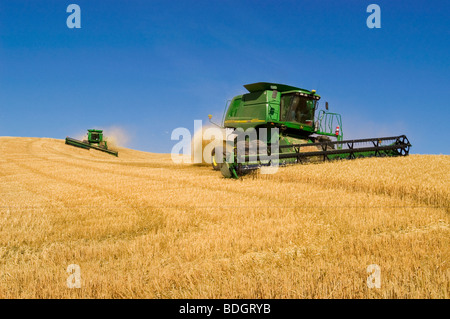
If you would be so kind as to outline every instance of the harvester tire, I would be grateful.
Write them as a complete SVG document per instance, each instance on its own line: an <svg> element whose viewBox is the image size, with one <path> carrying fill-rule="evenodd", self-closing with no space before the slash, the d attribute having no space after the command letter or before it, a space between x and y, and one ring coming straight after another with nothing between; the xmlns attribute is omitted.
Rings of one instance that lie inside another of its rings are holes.
<svg viewBox="0 0 450 319"><path fill-rule="evenodd" d="M221 164L223 163L219 163L216 159L216 154L215 149L214 147L211 153L211 161L213 169L217 171L221 170Z"/></svg>
<svg viewBox="0 0 450 319"><path fill-rule="evenodd" d="M233 149L233 148L232 144L226 144L228 143L224 140L221 148L220 145L215 146L211 152L211 163L214 170L219 171L220 171L227 156L227 150L229 151ZM219 147L218 151L222 151L222 155L220 158L220 154L216 153L216 148Z"/></svg>

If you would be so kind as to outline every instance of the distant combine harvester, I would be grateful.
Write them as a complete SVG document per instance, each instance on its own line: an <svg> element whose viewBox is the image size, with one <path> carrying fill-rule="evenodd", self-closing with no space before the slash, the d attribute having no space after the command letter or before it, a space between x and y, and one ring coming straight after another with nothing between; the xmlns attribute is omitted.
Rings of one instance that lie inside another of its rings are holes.
<svg viewBox="0 0 450 319"><path fill-rule="evenodd" d="M107 145L107 141L103 139L103 130L88 129L88 136L87 140L80 141L69 137L66 137L65 143L74 146L86 149L93 149L108 153L117 157L118 153L117 151L109 150Z"/></svg>

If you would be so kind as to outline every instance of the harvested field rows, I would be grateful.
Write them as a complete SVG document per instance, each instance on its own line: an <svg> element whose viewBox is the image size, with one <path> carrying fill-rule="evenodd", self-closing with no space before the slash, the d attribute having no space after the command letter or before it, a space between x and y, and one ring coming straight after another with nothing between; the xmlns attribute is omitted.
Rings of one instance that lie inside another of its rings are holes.
<svg viewBox="0 0 450 319"><path fill-rule="evenodd" d="M236 181L224 179L209 167L172 163L170 155L148 153L120 148L118 158L105 153L71 147L56 139L0 137L0 298L388 298L450 298L450 210L450 155L413 155L403 158L372 158L321 164L299 165L281 168L273 175L255 174ZM66 270L71 263L81 266L82 288L68 289L66 282L69 275ZM378 264L381 270L381 289L367 287L367 265Z"/></svg>

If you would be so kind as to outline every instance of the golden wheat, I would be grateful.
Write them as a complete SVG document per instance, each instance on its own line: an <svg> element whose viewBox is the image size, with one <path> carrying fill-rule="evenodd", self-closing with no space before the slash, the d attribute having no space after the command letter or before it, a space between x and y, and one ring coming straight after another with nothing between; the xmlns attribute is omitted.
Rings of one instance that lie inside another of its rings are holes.
<svg viewBox="0 0 450 319"><path fill-rule="evenodd" d="M405 158L375 158L319 164L299 165L282 168L274 175L255 174L239 180L227 180L208 167L172 163L170 155L148 153L119 148L119 158L95 151L89 151L65 145L62 140L1 137L0 143L0 298L449 298L450 285L449 254L450 156L412 155ZM82 288L69 289L66 284L68 264L78 264L81 268ZM368 289L366 268L372 263L381 267L381 289Z"/></svg>

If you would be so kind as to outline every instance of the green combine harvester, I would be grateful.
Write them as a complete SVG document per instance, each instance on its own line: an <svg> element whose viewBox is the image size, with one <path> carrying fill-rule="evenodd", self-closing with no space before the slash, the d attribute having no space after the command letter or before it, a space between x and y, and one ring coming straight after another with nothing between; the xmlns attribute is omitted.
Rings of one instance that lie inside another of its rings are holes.
<svg viewBox="0 0 450 319"><path fill-rule="evenodd" d="M93 149L108 153L117 157L118 153L117 151L109 150L107 145L107 141L103 139L103 130L88 129L88 139L82 141L78 140L68 137L66 137L65 143L70 145L86 149Z"/></svg>
<svg viewBox="0 0 450 319"><path fill-rule="evenodd" d="M341 115L337 113L328 112L328 102L325 103L325 110L318 110L320 97L315 90L308 90L281 84L261 82L252 84L244 85L249 93L234 97L227 106L220 125L212 123L228 131L227 141L221 147L213 149L211 156L212 165L215 170L220 170L225 178L237 178L247 173L265 166L283 165L332 160L360 158L360 157L405 156L409 154L410 143L405 135L351 140L344 140ZM250 141L248 134L249 129L255 129L257 141ZM261 136L261 128L265 129L265 136ZM237 152L239 148L246 150ZM272 144L277 145L274 150ZM271 134L277 130L277 134ZM276 154L276 160L272 159Z"/></svg>

